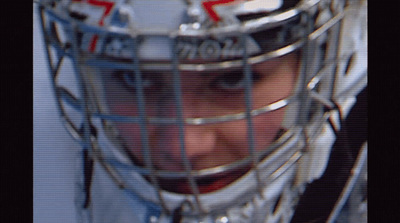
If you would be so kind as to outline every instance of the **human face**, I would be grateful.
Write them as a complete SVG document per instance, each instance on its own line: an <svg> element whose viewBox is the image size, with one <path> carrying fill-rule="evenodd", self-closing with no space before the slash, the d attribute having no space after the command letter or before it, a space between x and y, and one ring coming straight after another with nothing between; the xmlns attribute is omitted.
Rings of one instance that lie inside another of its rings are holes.
<svg viewBox="0 0 400 223"><path fill-rule="evenodd" d="M244 75L242 70L225 71L201 73L184 72L180 73L183 111L184 118L214 117L229 114L233 114L245 111ZM194 125L185 124L184 129L184 141L186 154L193 170L200 170L230 163L244 158L249 155L249 143L247 131L247 120L238 120L212 124ZM259 108L285 98L289 96L293 90L297 74L297 54L290 54L280 58L260 63L252 66L253 76L252 101L253 109ZM183 171L184 167L179 138L179 126L171 124L147 124L148 140L153 162L157 169L172 171ZM151 117L177 117L176 106L174 99L172 75L167 72L142 72L146 107L146 116ZM119 71L104 75L105 98L111 113L126 116L138 116L138 112L133 73ZM253 117L254 148L258 151L265 149L272 143L281 129L284 116L285 108ZM133 157L140 163L144 163L141 138L139 125L131 123L114 123L125 145ZM211 184L200 188L200 192L209 192L230 183L237 178L235 174L230 174ZM174 185L176 192L187 193L187 187Z"/></svg>

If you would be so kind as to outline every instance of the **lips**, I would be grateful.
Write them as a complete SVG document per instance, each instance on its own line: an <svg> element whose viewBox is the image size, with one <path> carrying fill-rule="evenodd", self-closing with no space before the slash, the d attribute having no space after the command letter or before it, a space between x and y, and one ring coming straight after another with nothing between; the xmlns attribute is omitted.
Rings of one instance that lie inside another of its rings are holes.
<svg viewBox="0 0 400 223"><path fill-rule="evenodd" d="M202 178L195 180L200 194L209 193L223 188L232 183L239 178L245 174L250 168L242 168L238 170L227 172L228 173L219 174L215 176ZM163 179L159 179L159 183L161 188L168 191L181 194L194 194L191 187L188 179L179 180Z"/></svg>

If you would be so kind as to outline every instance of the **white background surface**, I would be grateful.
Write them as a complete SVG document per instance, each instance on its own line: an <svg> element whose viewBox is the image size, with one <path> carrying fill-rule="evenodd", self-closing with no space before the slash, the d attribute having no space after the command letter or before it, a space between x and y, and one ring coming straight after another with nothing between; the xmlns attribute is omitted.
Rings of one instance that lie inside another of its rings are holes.
<svg viewBox="0 0 400 223"><path fill-rule="evenodd" d="M33 172L33 210L35 223L75 223L76 221L74 206L74 155L77 151L78 145L69 135L61 124L55 104L53 93L51 89L50 80L42 37L38 14L36 8L37 4L34 4L33 23L33 101L33 127L34 131L33 142Z"/></svg>

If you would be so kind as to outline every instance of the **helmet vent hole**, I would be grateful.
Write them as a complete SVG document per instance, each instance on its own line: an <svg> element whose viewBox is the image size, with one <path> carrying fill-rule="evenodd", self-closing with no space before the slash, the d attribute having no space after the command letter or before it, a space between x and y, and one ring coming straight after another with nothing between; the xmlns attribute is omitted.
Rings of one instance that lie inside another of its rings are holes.
<svg viewBox="0 0 400 223"><path fill-rule="evenodd" d="M76 12L71 12L69 13L70 17L71 17L80 21L84 21L87 17L86 15Z"/></svg>
<svg viewBox="0 0 400 223"><path fill-rule="evenodd" d="M344 75L348 75L349 72L353 65L355 58L355 54L353 53L349 58L347 61L344 73Z"/></svg>

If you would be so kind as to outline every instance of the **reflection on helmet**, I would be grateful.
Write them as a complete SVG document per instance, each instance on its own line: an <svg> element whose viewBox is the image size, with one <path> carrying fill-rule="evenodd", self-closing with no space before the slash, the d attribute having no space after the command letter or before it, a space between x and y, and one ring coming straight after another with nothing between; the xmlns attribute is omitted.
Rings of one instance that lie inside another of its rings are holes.
<svg viewBox="0 0 400 223"><path fill-rule="evenodd" d="M364 1L326 0L209 0L41 0L39 6L53 84L61 116L67 128L95 162L101 165L115 183L140 201L145 209L159 210L149 217L150 222L164 221L201 222L288 222L306 184L320 177L326 168L331 147L335 139L334 132L340 129L340 120L345 118L354 101L354 97L366 84L366 39L363 10L366 6ZM86 208L90 209L89 194L87 187ZM74 72L67 70L66 66L73 66Z"/></svg>

